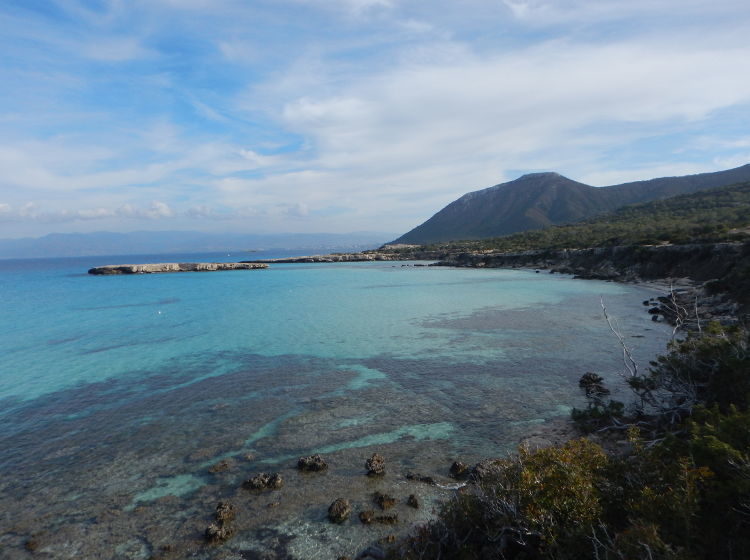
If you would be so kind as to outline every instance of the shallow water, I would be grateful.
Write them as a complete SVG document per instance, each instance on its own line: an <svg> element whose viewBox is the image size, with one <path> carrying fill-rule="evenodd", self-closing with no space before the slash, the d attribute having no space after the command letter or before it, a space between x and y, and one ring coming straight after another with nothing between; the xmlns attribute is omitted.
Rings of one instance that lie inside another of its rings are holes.
<svg viewBox="0 0 750 560"><path fill-rule="evenodd" d="M447 469L457 457L467 462L510 451L526 432L582 403L576 381L584 371L597 371L617 387L622 354L601 313L601 296L643 364L663 350L669 331L651 320L639 303L654 293L635 287L518 270L483 270L404 266L400 263L273 265L268 270L103 277L86 276L88 267L125 261L121 259L79 259L0 261L0 418L4 427L0 439L0 546L10 559L31 557L28 547L51 558L244 558L269 557L327 558L354 553L371 541L429 517L432 503L451 492L405 480L410 469L447 481ZM202 534L218 501L229 498L237 507L236 536L220 547L203 544ZM395 527L360 526L356 511L373 508L369 497L377 489L397 496L400 523ZM287 484L279 491L254 493L240 488L241 481L262 470L282 472ZM339 495L353 500L355 516L342 526L324 520L328 505ZM324 474L300 474L293 468L299 455L324 452L332 467ZM364 477L364 460L376 450L387 456L388 473L380 480ZM222 254L187 258L133 257L128 262L180 260L235 260ZM407 507L403 500L413 492L424 502L420 511ZM227 472L211 474L209 468L223 458L231 465Z"/></svg>

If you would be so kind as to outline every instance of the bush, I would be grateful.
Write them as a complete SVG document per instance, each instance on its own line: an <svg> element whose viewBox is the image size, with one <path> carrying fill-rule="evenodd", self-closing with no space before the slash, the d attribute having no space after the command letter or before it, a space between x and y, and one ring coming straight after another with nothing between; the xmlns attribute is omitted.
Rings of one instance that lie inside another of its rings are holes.
<svg viewBox="0 0 750 560"><path fill-rule="evenodd" d="M589 536L601 513L598 485L608 459L601 447L585 439L571 440L563 446L532 451L521 447L517 456L495 462L493 471L469 491L459 494L443 506L438 519L423 527L403 544L395 555L406 558L480 558L492 554L500 558L533 558L540 554L562 558L578 558L591 548Z"/></svg>

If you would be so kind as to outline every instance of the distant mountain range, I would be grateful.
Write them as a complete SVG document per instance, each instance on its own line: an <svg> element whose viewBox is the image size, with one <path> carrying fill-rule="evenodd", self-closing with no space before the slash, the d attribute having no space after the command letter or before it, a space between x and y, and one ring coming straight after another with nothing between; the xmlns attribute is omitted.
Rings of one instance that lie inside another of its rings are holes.
<svg viewBox="0 0 750 560"><path fill-rule="evenodd" d="M229 251L234 252L261 250L291 250L298 249L313 252L329 252L333 250L355 251L377 247L386 240L392 238L393 234L377 232L360 232L344 234L319 233L315 234L218 234L184 231L141 231L126 233L100 232L90 233L55 233L38 238L0 239L0 258L32 258L110 255L169 254L219 252Z"/></svg>
<svg viewBox="0 0 750 560"><path fill-rule="evenodd" d="M528 174L512 181L466 194L448 205L422 224L397 239L392 243L425 244L459 240L482 239L542 228L552 225L576 222L631 204L666 198L710 188L750 181L750 164L730 170L678 177L666 177L605 187L595 187L577 182L553 172Z"/></svg>

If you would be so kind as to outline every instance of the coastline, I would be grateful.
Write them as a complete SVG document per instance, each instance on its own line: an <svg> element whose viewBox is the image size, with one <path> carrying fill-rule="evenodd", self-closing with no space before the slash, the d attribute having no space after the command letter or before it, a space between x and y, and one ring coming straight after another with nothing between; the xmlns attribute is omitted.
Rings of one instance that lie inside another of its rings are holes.
<svg viewBox="0 0 750 560"><path fill-rule="evenodd" d="M399 499L399 518L398 533L407 529L412 520L422 522L433 506L430 496L445 497L452 495L453 491L406 478L409 470L396 466L385 478L378 481L365 477L363 465L367 455L376 452L392 453L389 447L374 444L370 446L332 452L331 456L335 461L337 473L331 472L325 476L298 474L291 463L292 459L282 453L279 462L272 463L249 460L238 454L235 465L225 472L202 474L189 465L198 465L203 469L201 460L189 458L189 464L183 467L184 472L197 472L198 477L205 477L211 480L210 484L198 490L189 502L203 505L198 515L190 514L195 531L185 540L186 549L179 544L172 555L153 549L153 557L175 558L179 551L202 551L205 546L207 555L221 554L222 549L204 544L202 532L211 520L211 514L218 500L234 498L243 511L238 513L238 527L255 526L259 520L267 519L270 526L281 517L290 516L290 522L284 521L283 531L298 532L297 547L307 534L314 539L313 528L320 527L320 519L325 517L325 509L341 489L350 483L358 489L353 494L355 508L373 508L371 495L375 490L387 493ZM145 533L149 543L161 543L169 538L166 531L169 521L165 514L173 504L179 504L179 497L164 495L151 503L137 505L132 515L149 523ZM411 441L411 431L397 445L400 454L413 449L412 456L417 457L425 446L433 448L429 452L435 457L413 467L416 473L443 481L445 485L454 484L447 474L451 463L446 457L439 457L441 443L431 444L422 440ZM567 416L557 416L539 424L535 423L525 424L523 436L509 438L509 453L514 442L524 442L530 445L560 444L572 435L566 432ZM280 469L284 476L289 493L280 495L265 492L253 493L239 489L242 477L252 471ZM346 527L334 526L326 527L326 535L335 539L358 538L363 535L377 539L379 534L384 538L394 534L394 527L388 525L362 526L355 516ZM334 425L342 418L324 416L331 397L327 397L315 405L315 414L300 418L299 423ZM164 485L163 492L181 481L178 458L177 473L170 468L160 472L154 486ZM502 410L481 409L471 412L475 416L484 418L483 422L501 424L514 413L501 414ZM359 393L351 398L349 404L354 406L363 399L375 403L382 394L376 385L367 393ZM412 492L422 499L423 508L413 512L404 501ZM244 547L253 533L249 529L225 550ZM223 413L223 432L242 416ZM189 278L176 278L184 287L197 284L199 274ZM270 441L260 450L259 459L266 461L268 451L276 442ZM212 453L206 456L213 462L204 466L206 470L217 464L219 455ZM119 497L111 506L113 510L127 506L130 500L123 502ZM316 501L316 494L325 490L327 503ZM42 550L50 536L37 538ZM475 277L486 276L467 271L459 275ZM309 508L298 503L303 497L312 504ZM299 529L290 524L292 517L299 520ZM163 285L172 279L160 278L155 284ZM165 528L158 527L160 515L165 519ZM545 279L532 273L529 279L540 281ZM223 275L221 281L235 279L234 275ZM472 456L463 459L473 464L478 459ZM75 538L69 531L59 538ZM98 523L107 523L106 511ZM356 552L359 547L350 547L346 553ZM637 298L627 305L635 309ZM306 442L311 448L315 449L315 442ZM204 277L212 285L214 278ZM399 418L400 422L411 422L406 418ZM290 270L290 275L297 276L297 271ZM391 265L384 265L384 269L391 270ZM97 285L107 285L108 283L92 282ZM417 275L427 278L430 273ZM234 413L243 414L239 407ZM283 442L279 442L281 449L285 448ZM271 275L259 275L265 279ZM571 283L567 277L564 283ZM472 430L472 424L465 429ZM269 543L265 537L262 543ZM485 401L492 402L491 396ZM293 499L290 493L297 494Z"/></svg>

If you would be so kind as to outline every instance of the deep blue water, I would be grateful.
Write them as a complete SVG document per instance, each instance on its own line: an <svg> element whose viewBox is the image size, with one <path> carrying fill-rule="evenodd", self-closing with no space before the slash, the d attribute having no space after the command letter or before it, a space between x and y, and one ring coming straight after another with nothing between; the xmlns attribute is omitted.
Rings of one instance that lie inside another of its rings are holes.
<svg viewBox="0 0 750 560"><path fill-rule="evenodd" d="M454 458L474 459L511 450L528 429L569 413L570 407L582 403L576 381L584 371L599 371L616 388L622 366L620 349L601 314L601 297L643 364L663 350L669 331L652 322L639 303L654 294L641 288L520 270L484 270L405 266L400 263L278 264L266 270L99 277L85 274L91 266L129 262L227 261L283 255L214 255L105 257L0 261L0 508L3 512L0 545L13 558L25 558L28 541L53 558L95 557L148 558L168 543L179 557L215 557L219 550L201 545L200 533L218 496L247 500L246 529L223 547L243 558L278 545L278 556L330 557L368 540L355 523L332 530L323 518L332 491L364 492L361 462L376 449L387 454L391 466L387 483L398 489L408 468L441 474ZM235 493L239 481L259 469L282 469L292 477L272 510L265 507L268 500ZM316 452L330 456L341 465L308 489L290 467L298 456ZM207 469L223 458L232 462L229 474L209 475Z"/></svg>

